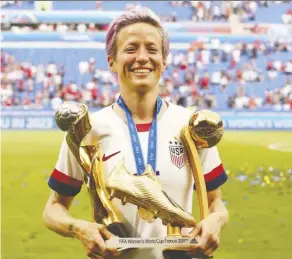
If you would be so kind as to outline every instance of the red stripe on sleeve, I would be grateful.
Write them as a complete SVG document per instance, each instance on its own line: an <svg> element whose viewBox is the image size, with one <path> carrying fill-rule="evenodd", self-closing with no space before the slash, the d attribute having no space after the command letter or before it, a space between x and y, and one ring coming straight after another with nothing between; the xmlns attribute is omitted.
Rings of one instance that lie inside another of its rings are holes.
<svg viewBox="0 0 292 259"><path fill-rule="evenodd" d="M82 186L83 182L79 180L73 178L69 176L64 174L56 169L53 170L52 176L58 181L63 183L74 187L79 188Z"/></svg>
<svg viewBox="0 0 292 259"><path fill-rule="evenodd" d="M224 169L222 164L221 164L215 168L210 172L209 173L204 175L205 181L205 182L209 182L221 175L223 172L224 174Z"/></svg>

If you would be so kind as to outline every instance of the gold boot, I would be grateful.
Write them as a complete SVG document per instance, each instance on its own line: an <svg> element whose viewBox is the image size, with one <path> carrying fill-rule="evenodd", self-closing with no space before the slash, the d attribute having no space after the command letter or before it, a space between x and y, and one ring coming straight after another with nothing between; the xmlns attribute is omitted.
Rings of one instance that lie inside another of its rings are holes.
<svg viewBox="0 0 292 259"><path fill-rule="evenodd" d="M163 191L161 185L158 180L150 165L147 165L145 172L141 175L131 175L126 169L122 160L108 177L107 188L109 191L111 199L115 198L119 198L122 204L126 204L128 202L137 206L153 214L153 218L160 218L164 225L170 224L183 227L195 227L195 221L191 214L185 211L170 197Z"/></svg>

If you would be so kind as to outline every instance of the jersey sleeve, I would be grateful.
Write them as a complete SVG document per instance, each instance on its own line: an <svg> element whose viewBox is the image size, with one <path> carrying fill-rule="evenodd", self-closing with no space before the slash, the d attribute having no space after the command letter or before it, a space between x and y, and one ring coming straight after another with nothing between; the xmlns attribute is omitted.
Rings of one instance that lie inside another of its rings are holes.
<svg viewBox="0 0 292 259"><path fill-rule="evenodd" d="M56 165L49 179L48 184L50 188L62 195L69 196L74 196L80 192L84 180L82 168L78 163L72 152L70 150L64 137Z"/></svg>
<svg viewBox="0 0 292 259"><path fill-rule="evenodd" d="M222 185L226 182L228 178L223 166L216 146L215 146L211 148L203 148L199 150L199 155L201 160L207 192L215 189Z"/></svg>

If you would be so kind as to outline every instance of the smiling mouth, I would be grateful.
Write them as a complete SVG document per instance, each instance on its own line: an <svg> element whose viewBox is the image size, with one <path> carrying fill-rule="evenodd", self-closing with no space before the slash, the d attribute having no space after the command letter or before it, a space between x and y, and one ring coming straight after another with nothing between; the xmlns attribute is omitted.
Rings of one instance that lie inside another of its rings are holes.
<svg viewBox="0 0 292 259"><path fill-rule="evenodd" d="M153 71L152 69L148 69L142 68L144 69L132 69L131 72L133 72L135 74L141 74L145 75L148 74Z"/></svg>

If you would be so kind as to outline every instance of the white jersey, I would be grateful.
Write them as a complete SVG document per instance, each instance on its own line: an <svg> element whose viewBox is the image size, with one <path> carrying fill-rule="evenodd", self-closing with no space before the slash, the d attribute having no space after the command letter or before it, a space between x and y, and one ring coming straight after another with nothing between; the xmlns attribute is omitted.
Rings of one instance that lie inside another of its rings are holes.
<svg viewBox="0 0 292 259"><path fill-rule="evenodd" d="M157 131L157 151L156 174L161 184L164 191L178 204L186 211L192 213L192 206L194 182L192 174L187 164L186 155L180 137L180 130L187 124L192 113L190 110L173 104L168 104L168 107L162 116L158 116ZM123 158L126 168L131 174L136 174L136 166L129 132L125 118L119 115L113 108L113 106L109 106L91 115L92 129L86 137L87 144L98 142L104 155L103 154L102 160L104 164L105 178ZM49 186L54 190L61 194L74 196L79 192L84 179L82 171L75 158L64 140L56 166L49 181ZM141 219L137 211L137 207L129 203L123 206L118 198L112 201L123 214L131 227L131 237L165 237L167 233L166 225L165 227L159 218L151 223ZM207 190L214 190L225 182L227 178L216 147L199 150L202 166L204 172ZM135 249L130 252L126 252L119 258L131 258L135 259L150 258L163 258L161 249ZM148 139L150 124L137 124L137 128L145 163L147 162ZM183 228L184 232L190 231Z"/></svg>

